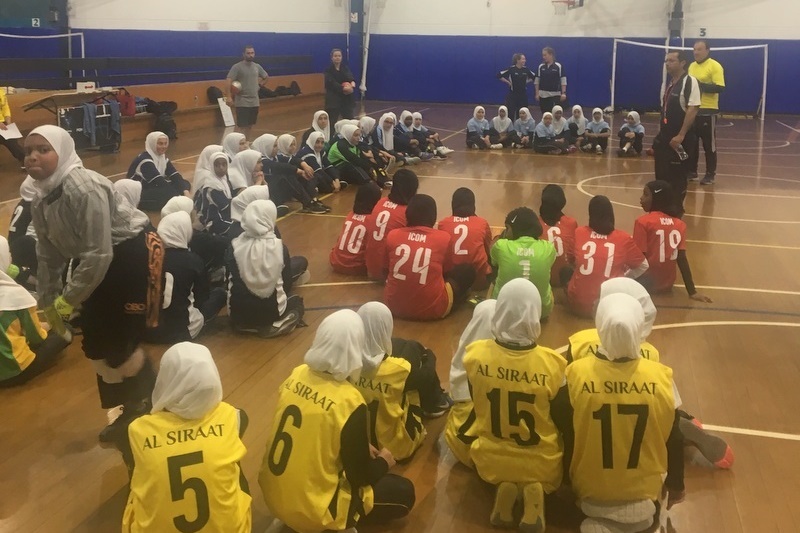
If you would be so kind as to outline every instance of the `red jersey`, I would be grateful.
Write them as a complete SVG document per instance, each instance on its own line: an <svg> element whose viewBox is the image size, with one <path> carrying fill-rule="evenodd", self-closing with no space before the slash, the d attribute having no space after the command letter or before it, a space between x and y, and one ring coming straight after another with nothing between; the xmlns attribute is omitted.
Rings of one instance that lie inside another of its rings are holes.
<svg viewBox="0 0 800 533"><path fill-rule="evenodd" d="M391 231L386 239L386 260L389 267L389 273L384 290L384 301L396 317L420 320L427 320L443 318L449 313L452 302L452 292L445 282L443 273L450 270L448 251L450 243L450 237L446 232L433 228L417 226L402 228Z"/></svg>
<svg viewBox="0 0 800 533"><path fill-rule="evenodd" d="M576 228L574 249L575 257L575 270L568 286L568 298L572 310L578 314L589 317L593 315L594 302L599 298L601 284L608 279L624 276L627 271L639 267L646 259L629 234L618 229L606 236L597 233L587 226Z"/></svg>
<svg viewBox="0 0 800 533"><path fill-rule="evenodd" d="M634 225L633 238L639 249L643 252L649 263L649 267L645 274L649 286L654 292L665 291L671 289L676 279L676 262L679 250L685 250L685 242L686 224L682 220L657 211L653 211L638 218Z"/></svg>
<svg viewBox="0 0 800 533"><path fill-rule="evenodd" d="M551 285L556 287L561 285L559 274L561 269L565 266L574 264L575 260L574 246L575 238L575 232L578 226L576 219L563 215L555 226L550 226L544 222L540 216L539 220L543 228L543 233L542 238L548 240L556 248L556 259L551 269Z"/></svg>
<svg viewBox="0 0 800 533"><path fill-rule="evenodd" d="M445 231L450 235L449 256L452 265L469 264L475 268L477 275L487 275L491 272L491 268L486 251L491 248L492 240L491 228L486 220L478 216L462 217L450 216L438 222L438 229Z"/></svg>
<svg viewBox="0 0 800 533"><path fill-rule="evenodd" d="M367 220L366 253L366 261L367 273L370 279L383 280L385 271L387 267L385 245L385 238L391 230L406 226L406 205L400 205L390 201L387 197L376 204L371 215Z"/></svg>
<svg viewBox="0 0 800 533"><path fill-rule="evenodd" d="M335 272L347 275L366 275L366 263L365 259L367 226L370 215L357 214L350 212L346 218L340 235L330 253L330 265Z"/></svg>

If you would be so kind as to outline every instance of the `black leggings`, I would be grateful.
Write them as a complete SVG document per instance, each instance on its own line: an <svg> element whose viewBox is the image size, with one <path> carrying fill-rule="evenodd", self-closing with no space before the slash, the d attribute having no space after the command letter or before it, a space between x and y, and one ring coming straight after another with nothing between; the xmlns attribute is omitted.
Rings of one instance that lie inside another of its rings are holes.
<svg viewBox="0 0 800 533"><path fill-rule="evenodd" d="M369 514L358 521L358 526L372 524L378 525L407 516L415 504L415 491L413 483L406 478L395 474L388 473L373 485L374 503L373 508ZM356 523L347 523L348 527L354 527Z"/></svg>
<svg viewBox="0 0 800 533"><path fill-rule="evenodd" d="M407 360L412 366L406 382L406 390L415 390L419 393L420 405L425 412L435 412L441 401L443 392L436 368L436 357L434 353L417 341L398 338L392 338L392 356Z"/></svg>
<svg viewBox="0 0 800 533"><path fill-rule="evenodd" d="M301 203L305 207L312 203L312 198L307 191L307 188L302 184L296 176L288 176L280 174L274 174L265 177L266 182L269 187L272 201L277 205L281 205L293 198Z"/></svg>
<svg viewBox="0 0 800 533"><path fill-rule="evenodd" d="M370 177L367 171L346 161L339 164L336 168L339 170L340 178L352 185L361 185L370 181Z"/></svg>
<svg viewBox="0 0 800 533"><path fill-rule="evenodd" d="M467 264L460 264L455 266L446 274L445 281L450 284L453 291L453 308L467 299L469 291L475 280L476 272L474 266Z"/></svg>

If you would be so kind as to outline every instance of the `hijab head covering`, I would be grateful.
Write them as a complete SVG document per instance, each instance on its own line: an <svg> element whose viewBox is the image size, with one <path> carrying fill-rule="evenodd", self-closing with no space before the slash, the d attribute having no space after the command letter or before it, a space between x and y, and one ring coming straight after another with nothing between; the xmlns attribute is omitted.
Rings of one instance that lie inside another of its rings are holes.
<svg viewBox="0 0 800 533"><path fill-rule="evenodd" d="M474 342L492 338L492 322L496 307L496 300L488 299L481 302L475 307L472 318L461 335L458 346L451 364L450 375L450 395L455 402L471 400L466 372L463 361L467 346Z"/></svg>
<svg viewBox="0 0 800 533"><path fill-rule="evenodd" d="M188 249L190 241L192 237L192 224L190 215L182 211L166 215L159 223L157 231L163 243L166 248L181 249Z"/></svg>
<svg viewBox="0 0 800 533"><path fill-rule="evenodd" d="M165 154L160 156L157 152L157 141L163 137L168 139L168 137L165 133L158 131L149 133L146 137L145 144L146 152L150 155L160 175L164 175L166 171L166 167L168 160Z"/></svg>
<svg viewBox="0 0 800 533"><path fill-rule="evenodd" d="M550 118L552 122L553 118L553 114L550 112L545 112L542 116L542 123L543 123L545 119Z"/></svg>
<svg viewBox="0 0 800 533"><path fill-rule="evenodd" d="M492 119L492 125L494 129L501 133L507 131L510 126L512 125L513 121L508 115L508 110L506 106L500 106L498 109L498 115ZM500 112L505 111L505 116L504 118L500 116Z"/></svg>
<svg viewBox="0 0 800 533"><path fill-rule="evenodd" d="M403 110L400 117L398 124L400 126L401 130L405 132L409 132L413 126L413 116L411 112L407 110ZM412 125L408 126L404 123L407 118L412 118Z"/></svg>
<svg viewBox="0 0 800 533"><path fill-rule="evenodd" d="M273 294L278 283L281 279L284 262L282 241L274 234L277 209L274 203L268 200L256 200L246 207L242 216L241 224L244 232L232 241L233 253L242 280L249 291L261 298L267 298Z"/></svg>
<svg viewBox="0 0 800 533"><path fill-rule="evenodd" d="M246 138L244 134L236 132L233 132L226 135L223 139L223 150L229 158L232 161L240 151L240 141Z"/></svg>
<svg viewBox="0 0 800 533"><path fill-rule="evenodd" d="M269 186L265 185L255 185L248 187L236 196L231 203L231 218L236 221L241 222L243 213L249 204L257 200L270 200Z"/></svg>
<svg viewBox="0 0 800 533"><path fill-rule="evenodd" d="M563 116L563 108L559 105L555 105L552 110L553 118L553 124L554 130L556 134L561 134L566 126L566 120ZM557 119L555 117L556 113L561 113L561 117Z"/></svg>
<svg viewBox="0 0 800 533"><path fill-rule="evenodd" d="M636 299L641 306L644 313L644 322L641 334L640 342L644 342L651 333L657 314L657 310L647 290L638 282L630 278L620 277L607 280L601 284L600 295L600 300L612 294L626 294Z"/></svg>
<svg viewBox="0 0 800 533"><path fill-rule="evenodd" d="M113 183L113 187L130 205L136 208L141 200L142 190L142 183L136 180L126 178L122 178Z"/></svg>
<svg viewBox="0 0 800 533"><path fill-rule="evenodd" d="M475 196L472 190L465 187L457 188L453 194L451 204L453 216L462 217L466 217L475 216L476 209L475 204Z"/></svg>
<svg viewBox="0 0 800 533"><path fill-rule="evenodd" d="M357 379L363 366L362 354L364 350L364 341L365 337L363 321L357 313L348 309L344 309L335 312L327 317L320 323L311 346L304 358L304 363L317 372L330 374L334 380L342 382L348 379Z"/></svg>
<svg viewBox="0 0 800 533"><path fill-rule="evenodd" d="M532 209L525 207L520 207L510 211L505 220L505 225L510 226L513 234L513 240L525 236L536 238L538 239L543 233L543 229L536 214Z"/></svg>
<svg viewBox="0 0 800 533"><path fill-rule="evenodd" d="M593 109L592 114L592 118L593 122L598 123L602 122L603 120L603 112L601 108L597 107ZM595 115L599 113L600 114L600 118L599 120L595 118Z"/></svg>
<svg viewBox="0 0 800 533"><path fill-rule="evenodd" d="M197 161L193 178L192 189L193 194L205 187L210 178L215 177L213 165L213 156L218 153L224 153L222 145L207 145L202 151Z"/></svg>
<svg viewBox="0 0 800 533"><path fill-rule="evenodd" d="M161 211L161 217L165 217L171 214L179 212L183 212L191 216L195 206L190 198L180 195L182 196L176 196L170 199L164 206Z"/></svg>
<svg viewBox="0 0 800 533"><path fill-rule="evenodd" d="M392 343L393 320L391 312L385 304L373 300L361 306L357 312L364 324L365 342L363 353L363 372L372 373L380 364L386 355L391 355Z"/></svg>
<svg viewBox="0 0 800 533"><path fill-rule="evenodd" d="M595 323L600 339L602 353L611 361L622 359L633 359L640 358L640 346L645 319L645 315L639 302L633 297L627 294L614 293L600 299L595 316Z"/></svg>
<svg viewBox="0 0 800 533"><path fill-rule="evenodd" d="M389 200L400 205L407 205L411 199L417 193L419 182L417 175L413 171L403 168L397 171L393 176L393 180L392 187L388 196Z"/></svg>
<svg viewBox="0 0 800 533"><path fill-rule="evenodd" d="M482 106L476 106L473 111L473 117L476 121L481 120L477 118L478 111L484 111L485 114L485 108ZM484 113L484 117L485 119L485 115Z"/></svg>
<svg viewBox="0 0 800 533"><path fill-rule="evenodd" d="M277 141L277 136L270 134L264 134L255 139L252 144L252 148L256 150L261 153L263 157L271 158L274 146Z"/></svg>
<svg viewBox="0 0 800 533"><path fill-rule="evenodd" d="M409 202L406 211L407 227L421 226L432 227L436 224L437 214L437 209L435 201L431 196L423 194L416 194Z"/></svg>
<svg viewBox="0 0 800 533"><path fill-rule="evenodd" d="M626 118L633 118L634 122L634 126L638 126L641 122L639 113L635 111L631 111L627 114Z"/></svg>
<svg viewBox="0 0 800 533"><path fill-rule="evenodd" d="M546 224L550 226L555 226L559 221L563 215L563 210L566 205L566 197L563 188L556 184L549 184L542 190L540 209L540 215Z"/></svg>
<svg viewBox="0 0 800 533"><path fill-rule="evenodd" d="M563 117L563 107L559 105L554 105L551 112L552 112L554 118L556 113L561 113Z"/></svg>
<svg viewBox="0 0 800 533"><path fill-rule="evenodd" d="M295 137L290 134L283 134L278 137L277 144L278 142L278 152L288 156L290 155L289 151L292 143L296 141Z"/></svg>
<svg viewBox="0 0 800 533"><path fill-rule="evenodd" d="M355 197L353 210L354 214L367 215L371 214L375 206L381 197L381 190L379 186L373 182L369 182L358 187Z"/></svg>
<svg viewBox="0 0 800 533"><path fill-rule="evenodd" d="M322 133L325 140L327 143L330 139L330 121L324 129L319 124L319 118L323 115L328 116L327 112L323 110L319 110L314 113L312 124L312 129L316 132Z"/></svg>
<svg viewBox="0 0 800 533"><path fill-rule="evenodd" d="M58 157L57 167L51 176L41 180L35 180L35 186L45 195L52 191L61 184L65 176L71 171L76 168L83 167L82 161L76 152L74 140L67 131L57 126L51 125L45 125L37 127L31 131L29 135L40 135L52 146Z"/></svg>
<svg viewBox="0 0 800 533"><path fill-rule="evenodd" d="M582 136L585 132L586 128L586 120L583 113L582 107L579 105L574 105L572 108L573 115L572 116L572 120L577 126L577 134ZM573 113L577 110L579 113L579 117L576 119Z"/></svg>
<svg viewBox="0 0 800 533"><path fill-rule="evenodd" d="M376 120L374 118L365 115L359 119L359 126L362 131L362 136L366 137L366 136L370 135L375 128L376 124Z"/></svg>
<svg viewBox="0 0 800 533"><path fill-rule="evenodd" d="M350 123L348 119L341 119L334 124L334 132L341 135L341 131L342 127Z"/></svg>
<svg viewBox="0 0 800 533"><path fill-rule="evenodd" d="M600 195L593 197L589 203L589 227L595 232L603 235L607 235L614 231L615 227L615 219L613 207L610 201L606 196Z"/></svg>
<svg viewBox="0 0 800 533"><path fill-rule="evenodd" d="M530 111L527 107L523 107L518 110L519 119L520 119L524 122L526 122L532 118ZM527 118L528 119L523 119L522 117L523 113Z"/></svg>
<svg viewBox="0 0 800 533"><path fill-rule="evenodd" d="M412 123L412 128L417 131L421 131L422 129L422 124L421 122L423 118L421 113L419 112L413 112L412 115L413 122ZM418 120L420 121L420 125L418 127L416 124L417 119Z"/></svg>
<svg viewBox="0 0 800 533"><path fill-rule="evenodd" d="M15 282L6 272L11 264L11 256L8 242L5 237L0 236L0 311L15 311L23 309L28 309L36 306L36 300L27 290Z"/></svg>
<svg viewBox="0 0 800 533"><path fill-rule="evenodd" d="M351 146L356 146L352 141L352 137L355 132L358 128L357 126L348 123L343 125L340 132L341 137L347 141Z"/></svg>
<svg viewBox="0 0 800 533"><path fill-rule="evenodd" d="M38 194L38 190L35 186L35 181L32 177L28 175L22 183L19 190L21 198L26 201L32 202Z"/></svg>
<svg viewBox="0 0 800 533"><path fill-rule="evenodd" d="M226 169L229 165L227 155L223 152L216 152L210 156L211 166L211 172L201 171L202 175L201 179L202 183L199 188L200 189L206 188L221 191L229 200L232 196L231 188L227 174L221 178L216 175L216 172L213 167L217 160L224 160L226 164ZM194 179L197 181L197 174Z"/></svg>
<svg viewBox="0 0 800 533"><path fill-rule="evenodd" d="M663 180L654 180L647 183L645 187L649 189L652 198L650 211L659 211L675 218L679 215L671 184Z"/></svg>
<svg viewBox="0 0 800 533"><path fill-rule="evenodd" d="M500 290L498 294L495 312L492 323L492 333L497 342L523 347L533 346L541 331L540 323L542 308L541 298L538 290L534 284L525 278L516 278L505 284Z"/></svg>
<svg viewBox="0 0 800 533"><path fill-rule="evenodd" d="M572 108L573 116L574 118L574 113L576 110L579 111L579 118L584 118L583 113L582 106L575 104Z"/></svg>
<svg viewBox="0 0 800 533"><path fill-rule="evenodd" d="M384 126L386 122L390 119L396 124L397 124L396 116L390 112L382 115L379 121L377 132L379 141L384 148L388 150L394 150L394 137L393 126L386 130Z"/></svg>
<svg viewBox="0 0 800 533"><path fill-rule="evenodd" d="M152 412L168 411L188 420L200 419L213 410L222 400L223 395L222 386L218 371L210 352L205 346L189 342L181 342L170 347L162 357L152 396L153 403Z"/></svg>
<svg viewBox="0 0 800 533"><path fill-rule="evenodd" d="M316 160L321 169L323 165L322 158L322 151L317 151L316 144L319 139L324 139L323 133L314 131L310 134L306 142L306 144L312 151Z"/></svg>
<svg viewBox="0 0 800 533"><path fill-rule="evenodd" d="M253 179L252 175L256 166L261 161L262 155L258 150L248 149L236 154L230 167L228 173L229 178L232 188L236 190L245 188L253 184Z"/></svg>

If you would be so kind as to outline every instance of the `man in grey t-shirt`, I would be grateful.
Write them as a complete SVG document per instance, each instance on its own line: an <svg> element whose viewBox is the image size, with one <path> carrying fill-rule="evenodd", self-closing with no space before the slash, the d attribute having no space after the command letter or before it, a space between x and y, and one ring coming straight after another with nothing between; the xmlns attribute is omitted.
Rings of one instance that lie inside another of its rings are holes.
<svg viewBox="0 0 800 533"><path fill-rule="evenodd" d="M234 104L236 108L238 130L250 139L250 131L257 120L260 103L258 93L259 88L267 82L268 75L262 66L254 62L255 54L253 45L246 45L243 50L243 60L233 65L228 73L226 87L234 96ZM241 88L237 91L232 85L235 80L241 84ZM231 101L226 93L226 101Z"/></svg>

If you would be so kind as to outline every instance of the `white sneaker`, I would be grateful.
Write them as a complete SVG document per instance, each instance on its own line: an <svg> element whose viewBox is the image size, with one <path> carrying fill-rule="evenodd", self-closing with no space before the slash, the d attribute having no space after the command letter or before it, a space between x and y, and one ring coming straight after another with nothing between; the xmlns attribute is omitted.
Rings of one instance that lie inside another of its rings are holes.
<svg viewBox="0 0 800 533"><path fill-rule="evenodd" d="M446 154L446 149L442 146L436 148L435 153L441 156L447 155Z"/></svg>
<svg viewBox="0 0 800 533"><path fill-rule="evenodd" d="M595 152L598 154L602 154L603 152L603 151L600 145L597 145L595 149Z"/></svg>
<svg viewBox="0 0 800 533"><path fill-rule="evenodd" d="M309 270L305 270L293 283L294 286L301 286L307 283L311 280L311 275Z"/></svg>
<svg viewBox="0 0 800 533"><path fill-rule="evenodd" d="M441 148L446 156L447 155L454 152L455 150L449 148L444 146L441 147Z"/></svg>
<svg viewBox="0 0 800 533"><path fill-rule="evenodd" d="M497 144L492 144L490 145L490 149L496 150L497 149L502 149L503 147L503 145L499 143L495 143Z"/></svg>

